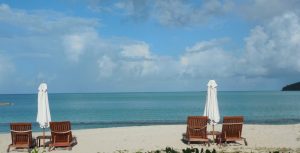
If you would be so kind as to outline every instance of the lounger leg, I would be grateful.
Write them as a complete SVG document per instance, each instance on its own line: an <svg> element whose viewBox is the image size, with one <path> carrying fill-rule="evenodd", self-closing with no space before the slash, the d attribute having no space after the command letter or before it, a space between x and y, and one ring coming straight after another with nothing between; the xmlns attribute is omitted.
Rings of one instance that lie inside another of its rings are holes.
<svg viewBox="0 0 300 153"><path fill-rule="evenodd" d="M74 141L75 146L77 143L77 137L74 137L73 139Z"/></svg>
<svg viewBox="0 0 300 153"><path fill-rule="evenodd" d="M245 146L249 145L248 144L246 140L246 138L244 138L244 139Z"/></svg>
<svg viewBox="0 0 300 153"><path fill-rule="evenodd" d="M223 141L220 139L219 144L220 147L223 147L225 145L221 142Z"/></svg>
<svg viewBox="0 0 300 153"><path fill-rule="evenodd" d="M7 151L7 153L11 152L10 151L11 144L10 146L9 144Z"/></svg>
<svg viewBox="0 0 300 153"><path fill-rule="evenodd" d="M227 144L227 141L225 140L224 145L226 148Z"/></svg>

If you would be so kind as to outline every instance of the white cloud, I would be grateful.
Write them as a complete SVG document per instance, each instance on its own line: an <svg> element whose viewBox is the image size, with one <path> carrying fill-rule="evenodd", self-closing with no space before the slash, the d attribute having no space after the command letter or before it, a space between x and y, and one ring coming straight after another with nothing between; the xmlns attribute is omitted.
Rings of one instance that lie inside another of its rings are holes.
<svg viewBox="0 0 300 153"><path fill-rule="evenodd" d="M10 78L6 78L15 71L15 67L11 60L5 56L0 54L0 82L2 82Z"/></svg>
<svg viewBox="0 0 300 153"><path fill-rule="evenodd" d="M155 55L151 50L149 46L146 42L131 41L131 42L122 41L118 40L118 42L113 41L113 43L106 45L111 46L108 52L103 53L105 55L98 59L97 64L98 62L99 80L97 81L104 81L100 79L108 78L115 81L119 82L130 82L150 80L164 80L171 77L176 77L178 72L177 70L178 64L174 58Z"/></svg>
<svg viewBox="0 0 300 153"><path fill-rule="evenodd" d="M142 21L148 19L150 11L150 7L152 3L151 1L147 0L128 0L126 1L120 1L114 4L114 8L118 9L119 10L123 10L122 14L123 12L125 15L125 16L129 17L134 20L137 21Z"/></svg>
<svg viewBox="0 0 300 153"><path fill-rule="evenodd" d="M191 3L186 1L178 0L166 0L162 1L155 1L155 9L153 10L154 16L162 25L171 26L176 26L195 25L202 24L208 22L209 19L216 17L221 16L225 14L233 7L233 3L230 1L225 1L213 0L200 2L196 2L196 4Z"/></svg>
<svg viewBox="0 0 300 153"><path fill-rule="evenodd" d="M270 76L277 77L273 75L276 73L281 72L281 75L285 74L294 73L300 73L300 64L299 60L300 54L300 19L298 15L292 13L288 13L281 16L276 17L269 23L263 26L258 26L254 28L251 32L250 36L245 39L246 43L245 53L244 57L241 62L244 67L248 75L265 76Z"/></svg>
<svg viewBox="0 0 300 153"><path fill-rule="evenodd" d="M203 77L214 77L212 78L221 77L229 77L233 75L234 73L234 63L236 60L234 57L227 52L222 49L223 40L212 40L210 41L205 41L196 43L195 45L191 47L187 47L185 54L183 54L180 58L181 69L180 70L182 75L186 77L200 78Z"/></svg>
<svg viewBox="0 0 300 153"><path fill-rule="evenodd" d="M290 0L286 1L280 0L249 0L243 1L221 0L197 1L175 0L157 0L153 1L149 0L128 0L118 1L114 3L110 3L106 1L93 1L89 4L91 9L101 13L106 12L116 15L125 16L126 19L131 19L135 21L140 21L153 20L164 26L194 26L201 25L205 23L209 23L212 19L216 19L221 20L223 16L234 14L240 15L250 21L270 21L274 17L290 12L300 15L300 2L297 0Z"/></svg>
<svg viewBox="0 0 300 153"><path fill-rule="evenodd" d="M243 1L241 5L237 5L237 10L239 10L239 14L241 14L247 18L248 19L262 21L268 20L268 21L274 17L279 16L288 12L292 12L296 13L300 16L300 2L297 0L287 0L289 1L275 0L270 1L268 0L254 0L250 1Z"/></svg>
<svg viewBox="0 0 300 153"><path fill-rule="evenodd" d="M68 60L73 61L78 61L85 55L87 50L92 49L99 48L102 44L95 30L99 24L98 20L94 18L86 18L70 16L55 11L47 10L26 10L16 9L4 4L0 4L0 25L5 28L0 28L0 50L5 50L5 55L9 55L9 58L0 57L0 79L2 80L6 79L6 84L12 84L11 89L16 87L20 91L35 91L35 85L38 79L40 82L41 72L47 75L46 81L55 79L56 81L61 83L65 76L71 76L75 78L80 75L73 67L84 67L81 65L70 64ZM10 78L6 77L11 69L14 69L17 73L12 73ZM97 44L92 43L97 40ZM85 71L87 69L81 69L81 71ZM0 89L2 91L7 89Z"/></svg>
<svg viewBox="0 0 300 153"><path fill-rule="evenodd" d="M87 46L92 46L88 43L98 38L97 34L94 29L99 25L99 20L92 18L84 18L68 16L57 12L48 10L46 11L40 10L26 11L18 9L14 9L9 6L5 4L0 4L0 22L5 23L5 26L11 26L11 34L8 35L8 37L0 37L1 41L6 44L10 44L11 45L16 43L23 47L20 49L15 49L15 47L11 47L8 45L3 45L5 50L8 50L16 55L25 55L23 54L32 55L41 55L49 57L64 51L68 59L72 61L78 61L81 55L83 55L87 48ZM4 28L2 31L0 28L0 32L6 33ZM98 46L99 44L93 45ZM62 45L64 48L63 50Z"/></svg>
<svg viewBox="0 0 300 153"><path fill-rule="evenodd" d="M113 4L108 4L100 3L96 4L94 3L90 4L90 8L99 12L98 10L109 10L110 14L112 12L123 16L127 19L130 19L136 21L144 21L149 19L156 21L160 24L166 26L192 26L207 23L210 19L217 18L226 14L233 8L234 4L231 0L220 0L198 1L172 0L157 0L153 1L149 0L126 0L122 1L119 1Z"/></svg>
<svg viewBox="0 0 300 153"><path fill-rule="evenodd" d="M143 79L155 76L160 70L159 65L157 64L162 64L164 63L159 63L156 60L152 61L142 60L132 61L124 60L120 62L120 70L124 73L121 73L126 75L124 76L138 78Z"/></svg>
<svg viewBox="0 0 300 153"><path fill-rule="evenodd" d="M142 76L148 76L150 73L150 75L152 74L156 74L160 71L159 62L157 61L143 61L142 63L143 69L141 73Z"/></svg>
<svg viewBox="0 0 300 153"><path fill-rule="evenodd" d="M223 38L225 39L215 39L208 41L202 41L197 43L193 46L191 47L187 47L186 50L188 52L198 52L210 50L220 50L222 48L222 44L226 43L227 39Z"/></svg>
<svg viewBox="0 0 300 153"><path fill-rule="evenodd" d="M245 44L244 53L238 56L230 53L223 45L226 41L226 39L206 41L199 42L192 46L186 48L185 53L180 57L179 61L181 65L181 75L186 78L190 77L195 78L215 77L219 78L240 77L261 79L262 78L273 78L280 79L284 78L286 79L295 77L295 74L300 74L300 59L299 61L300 53L300 18L297 14L291 13L286 13L286 14L273 18L270 22L257 26L251 30L249 36L245 38Z"/></svg>
<svg viewBox="0 0 300 153"><path fill-rule="evenodd" d="M84 52L86 45L86 41L87 41L85 36L81 34L72 34L64 37L65 52L67 56L70 60L78 62L77 61L79 60L79 56Z"/></svg>
<svg viewBox="0 0 300 153"><path fill-rule="evenodd" d="M240 56L231 54L223 45L226 41L226 39L206 41L201 41L190 47L187 47L185 53L180 57L179 61L181 65L181 75L185 77L200 78L210 77L215 78L233 78L237 77L256 78L260 80L263 78L275 78L279 79L292 77L296 74L300 74L300 59L299 61L300 53L300 20L299 16L293 13L287 13L285 14L274 18L268 23L257 26L251 30L250 35L245 40L245 44L244 53Z"/></svg>
<svg viewBox="0 0 300 153"><path fill-rule="evenodd" d="M0 4L0 11L9 11L10 9L9 5L5 4Z"/></svg>
<svg viewBox="0 0 300 153"><path fill-rule="evenodd" d="M112 79L125 81L127 79L131 80L132 78L139 79L147 78L155 76L159 72L161 71L161 67L158 65L163 64L160 59L161 57L153 55L151 52L148 44L144 42L130 42L123 44L109 44L112 46L120 46L114 49L111 49L110 55L106 55L102 57L98 60L99 69L100 73L100 78L103 78L112 76Z"/></svg>
<svg viewBox="0 0 300 153"><path fill-rule="evenodd" d="M7 4L0 4L0 21L7 24L19 29L19 36L23 31L25 34L29 32L32 34L45 34L52 35L65 34L71 32L86 30L95 27L99 25L99 21L94 18L86 19L78 17L67 16L63 14L53 11L47 10L49 11L26 11L18 9L14 9L10 8Z"/></svg>
<svg viewBox="0 0 300 153"><path fill-rule="evenodd" d="M57 74L47 74L43 72L39 72L37 75L37 77L36 77L38 82L48 82L49 83L57 78Z"/></svg>
<svg viewBox="0 0 300 153"><path fill-rule="evenodd" d="M111 58L105 55L103 56L97 61L99 69L99 77L102 78L107 78L112 76L113 75L114 75L117 64L113 62Z"/></svg>
<svg viewBox="0 0 300 153"><path fill-rule="evenodd" d="M97 87L98 83L111 85L119 90L120 84L125 84L123 89L139 87L146 90L146 86L162 90L166 89L177 90L188 90L197 83L212 79L226 80L229 82L235 79L242 81L242 84L263 82L269 78L273 78L270 84L284 75L299 76L300 72L300 19L298 13L286 13L271 19L264 23L253 28L245 41L244 53L234 56L226 46L227 39L215 39L204 41L200 41L182 51L181 55L173 56L155 54L148 43L141 40L131 40L127 38L103 38L99 36L96 27L100 23L96 20L65 16L57 13L52 16L39 12L33 11L29 12L13 9L3 3L0 7L0 22L13 26L18 33L9 37L0 36L0 45L2 50L7 50L12 59L0 55L0 80L4 80L4 75L12 69L30 71L30 73L20 73L21 80L40 79L46 75L57 74L52 78L59 82L69 81L77 86L84 85L88 88L91 84L97 84L91 88L96 90L102 88L105 92L105 87ZM212 18L225 14L232 5L229 1L205 1L198 6L192 5L183 1L155 1L152 7L148 8L158 12L150 16L161 24L168 26L179 26L201 24ZM133 9L128 15L134 15L134 7L145 4L132 3L131 7L118 4L119 9ZM32 60L39 63L33 67L28 63L24 55L30 55ZM16 58L15 54L23 56ZM236 89L240 88L237 82ZM14 62L19 64L14 66ZM64 76L73 76L68 78Z"/></svg>
<svg viewBox="0 0 300 153"><path fill-rule="evenodd" d="M125 57L132 58L143 58L147 59L151 58L151 57L149 49L149 45L145 43L138 43L140 44L125 45L120 48L122 48L121 55Z"/></svg>

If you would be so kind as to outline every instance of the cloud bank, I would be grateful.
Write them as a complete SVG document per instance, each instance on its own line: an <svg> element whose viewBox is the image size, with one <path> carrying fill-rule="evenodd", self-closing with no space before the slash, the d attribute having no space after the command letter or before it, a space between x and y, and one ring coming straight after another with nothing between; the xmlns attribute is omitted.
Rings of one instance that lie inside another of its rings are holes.
<svg viewBox="0 0 300 153"><path fill-rule="evenodd" d="M102 1L90 1L90 6L91 10L98 12L113 12L121 15L127 20L131 20L139 22L149 20L153 20L164 26L178 27L187 26L191 26L200 25L206 23L215 18L224 16L227 13L233 8L234 4L232 1L228 0L223 1L219 0L202 1L180 0L153 0L155 1L147 0L142 1L138 0L125 0L123 1L118 1L115 3L105 3Z"/></svg>
<svg viewBox="0 0 300 153"><path fill-rule="evenodd" d="M230 37L205 40L200 40L188 46L177 55L162 55L154 51L156 46L151 46L151 42L121 37L103 37L99 31L100 19L75 17L52 11L48 12L30 11L15 9L5 4L0 4L0 27L11 26L13 30L9 31L0 28L0 84L4 85L3 81L8 82L15 86L19 85L18 91L35 91L34 87L42 80L47 81L56 92L83 92L138 91L169 91L192 90L205 90L205 84L210 79L215 79L224 85L223 90L250 90L257 89L258 85L263 85L259 88L266 90L276 88L289 80L296 80L300 73L300 17L297 11L284 11L265 13L271 18L251 28L248 35L244 40L244 44L240 54L234 54L231 49L225 46L231 42ZM154 1L153 5L148 5L149 1L122 1L111 5L116 9L128 12L124 14L137 20L146 19L155 20L163 26L181 26L198 25L225 14L235 5L230 1L205 1L199 5L192 5L183 1ZM11 77L5 77L8 73ZM156 13L152 14L153 9Z"/></svg>

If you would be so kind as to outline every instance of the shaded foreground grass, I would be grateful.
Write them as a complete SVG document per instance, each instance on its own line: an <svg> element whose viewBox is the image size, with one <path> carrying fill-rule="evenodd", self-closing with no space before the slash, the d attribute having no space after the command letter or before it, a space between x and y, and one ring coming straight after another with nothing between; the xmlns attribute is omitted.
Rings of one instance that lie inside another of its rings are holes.
<svg viewBox="0 0 300 153"><path fill-rule="evenodd" d="M127 150L118 150L113 153L300 153L300 148L293 150L289 148L264 148L246 149L242 149L244 148L238 149L239 148L224 149L224 148L219 150L213 149L207 149L201 148L201 149L190 147L192 148L180 149L175 149L170 147L166 147L165 149L156 150L148 151L141 151L131 152ZM99 151L98 153L100 153Z"/></svg>
<svg viewBox="0 0 300 153"><path fill-rule="evenodd" d="M167 147L164 149L160 149L156 150L146 151L141 150L132 152L133 151L125 150L118 150L113 152L116 153L300 153L300 148L293 150L289 148L266 148L262 147L253 149L240 148L225 148L217 149L217 150L213 148L212 149L196 148L190 147L183 149L175 149L171 147ZM45 153L47 152L43 149L34 148L30 153ZM103 152L96 152L99 153L105 153Z"/></svg>

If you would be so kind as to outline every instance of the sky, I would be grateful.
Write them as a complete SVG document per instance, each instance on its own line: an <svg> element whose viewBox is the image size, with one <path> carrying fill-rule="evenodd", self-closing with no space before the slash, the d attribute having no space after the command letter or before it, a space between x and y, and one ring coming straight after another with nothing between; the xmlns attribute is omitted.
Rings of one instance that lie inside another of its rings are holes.
<svg viewBox="0 0 300 153"><path fill-rule="evenodd" d="M285 85L300 81L300 1L294 0L283 1L279 0L247 0L243 1L221 0L119 0L63 0L47 0L43 1L35 0L22 1L18 0L0 0L0 93L36 93L40 83L44 82L48 84L48 91L54 93L142 92L205 91L209 80L214 79L218 84L218 90L225 91L279 91Z"/></svg>

